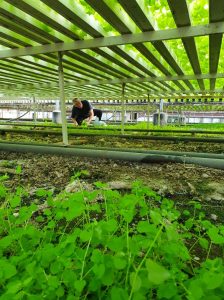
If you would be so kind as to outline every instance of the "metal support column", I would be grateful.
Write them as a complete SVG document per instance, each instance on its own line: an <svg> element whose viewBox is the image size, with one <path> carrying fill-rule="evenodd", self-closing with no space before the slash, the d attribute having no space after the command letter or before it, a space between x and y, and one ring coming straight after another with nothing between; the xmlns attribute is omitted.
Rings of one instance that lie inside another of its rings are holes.
<svg viewBox="0 0 224 300"><path fill-rule="evenodd" d="M149 121L150 107L150 101L149 94L146 96L148 97L147 110L147 130L149 130Z"/></svg>
<svg viewBox="0 0 224 300"><path fill-rule="evenodd" d="M163 112L163 99L160 99L159 105L158 118L158 125L161 126L162 126L161 121L161 112Z"/></svg>
<svg viewBox="0 0 224 300"><path fill-rule="evenodd" d="M36 102L35 96L33 96L33 120L36 125L37 118L37 115Z"/></svg>
<svg viewBox="0 0 224 300"><path fill-rule="evenodd" d="M62 52L58 52L58 60L59 66L58 64L59 82L60 100L60 104L62 123L62 129L63 143L64 145L68 145L68 133L67 129L66 112L65 100L64 87L64 81L63 66L62 59L63 55Z"/></svg>
<svg viewBox="0 0 224 300"><path fill-rule="evenodd" d="M121 133L124 134L124 130L125 116L125 83L122 83L122 103L121 118Z"/></svg>

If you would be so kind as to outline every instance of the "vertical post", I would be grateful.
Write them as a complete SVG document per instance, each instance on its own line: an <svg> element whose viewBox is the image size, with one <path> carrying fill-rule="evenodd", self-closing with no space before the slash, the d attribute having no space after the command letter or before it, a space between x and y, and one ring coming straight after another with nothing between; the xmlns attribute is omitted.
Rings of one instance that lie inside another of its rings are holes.
<svg viewBox="0 0 224 300"><path fill-rule="evenodd" d="M160 112L163 112L163 99L160 99Z"/></svg>
<svg viewBox="0 0 224 300"><path fill-rule="evenodd" d="M44 111L45 108L44 105L45 107L44 102L45 104L44 100L41 100L41 111L42 119L43 123L45 120Z"/></svg>
<svg viewBox="0 0 224 300"><path fill-rule="evenodd" d="M20 114L19 105L17 107L17 113L16 118L19 118Z"/></svg>
<svg viewBox="0 0 224 300"><path fill-rule="evenodd" d="M159 103L158 118L158 125L161 126L162 126L161 121L161 112L163 112L163 101L161 98Z"/></svg>
<svg viewBox="0 0 224 300"><path fill-rule="evenodd" d="M158 126L161 126L160 117L160 106L159 104L158 115Z"/></svg>
<svg viewBox="0 0 224 300"><path fill-rule="evenodd" d="M149 94L147 94L148 101L147 106L147 130L149 130L149 118L150 108L149 110L150 106L150 103Z"/></svg>
<svg viewBox="0 0 224 300"><path fill-rule="evenodd" d="M122 83L122 104L121 119L121 134L124 134L124 130L125 114L125 83Z"/></svg>
<svg viewBox="0 0 224 300"><path fill-rule="evenodd" d="M161 119L161 113L163 113L163 106L164 102L163 99L160 99L160 105L159 103L160 110L159 114L160 122L160 126L164 125L165 120L163 119L163 122ZM164 118L164 116L162 117Z"/></svg>
<svg viewBox="0 0 224 300"><path fill-rule="evenodd" d="M182 113L181 112L181 108L179 108L178 113L178 120L179 118L178 123L179 127L181 124L181 119Z"/></svg>
<svg viewBox="0 0 224 300"><path fill-rule="evenodd" d="M64 81L63 66L62 59L63 55L62 52L58 52L58 64L59 84L60 103L61 112L62 122L62 129L63 143L64 145L68 145L68 133L67 129L66 112L65 102L64 85Z"/></svg>
<svg viewBox="0 0 224 300"><path fill-rule="evenodd" d="M33 120L36 125L37 117L36 104L36 100L34 95L33 98L33 109L34 107L33 112Z"/></svg>
<svg viewBox="0 0 224 300"><path fill-rule="evenodd" d="M117 110L115 106L114 115L113 121L116 123L117 119Z"/></svg>

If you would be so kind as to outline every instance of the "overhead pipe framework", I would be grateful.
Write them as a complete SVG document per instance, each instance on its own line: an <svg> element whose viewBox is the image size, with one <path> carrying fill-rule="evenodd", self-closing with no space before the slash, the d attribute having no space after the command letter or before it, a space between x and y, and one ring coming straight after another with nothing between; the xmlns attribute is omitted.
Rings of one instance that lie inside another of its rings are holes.
<svg viewBox="0 0 224 300"><path fill-rule="evenodd" d="M164 105L195 105L199 104L210 105L224 105L223 100L223 95L209 95L211 96L206 95L202 96L198 95L158 95L158 96L147 94L147 98L142 92L142 95L136 96L134 98L129 94L126 102L127 105L144 105L148 104L153 105L158 105L161 98L168 101L164 101ZM122 98L118 95L113 97L113 99L108 95L105 100L98 97L93 99L92 102L95 105L114 105L122 103ZM1 98L0 96L0 105L6 105L25 104L32 105L32 100L17 99L17 97L7 97ZM35 100L37 104L51 105L55 105L55 101L59 100L56 94L54 97L55 100L43 99L39 97ZM72 101L67 100L65 104L68 105L72 104Z"/></svg>
<svg viewBox="0 0 224 300"><path fill-rule="evenodd" d="M13 152L25 152L56 155L75 156L82 157L99 158L117 160L137 162L144 163L166 163L171 162L189 164L195 164L211 168L220 169L224 170L224 159L219 159L204 157L197 157L182 155L167 155L158 153L154 154L143 153L137 152L127 152L104 150L99 150L80 148L76 148L61 146L47 146L31 144L0 143L0 148L2 151Z"/></svg>

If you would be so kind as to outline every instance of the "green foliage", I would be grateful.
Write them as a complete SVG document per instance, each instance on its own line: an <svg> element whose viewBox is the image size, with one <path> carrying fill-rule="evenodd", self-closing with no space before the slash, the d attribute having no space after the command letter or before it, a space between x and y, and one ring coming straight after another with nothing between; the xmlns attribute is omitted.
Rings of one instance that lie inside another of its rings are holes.
<svg viewBox="0 0 224 300"><path fill-rule="evenodd" d="M88 178L89 174L89 171L87 170L83 170L76 172L71 178L71 182L79 178L87 176Z"/></svg>
<svg viewBox="0 0 224 300"><path fill-rule="evenodd" d="M214 253L222 253L224 241L224 225L216 225L205 219L200 206L194 201L188 204L193 207L194 213L190 215L187 210L180 212L174 207L174 203L168 199L162 198L153 191L144 186L139 182L134 182L131 193L123 194L109 190L101 183L96 183L96 191L89 193L82 191L75 193L69 193L63 192L54 197L51 192L41 189L36 192L36 196L49 205L44 209L39 209L37 205L32 204L28 206L23 206L23 197L27 195L24 189L20 187L13 193L6 188L2 177L0 188L1 201L0 218L0 299L134 299L221 299L224 292L224 266L222 258L214 257ZM79 171L74 178L88 174ZM196 253L199 258L195 259Z"/></svg>

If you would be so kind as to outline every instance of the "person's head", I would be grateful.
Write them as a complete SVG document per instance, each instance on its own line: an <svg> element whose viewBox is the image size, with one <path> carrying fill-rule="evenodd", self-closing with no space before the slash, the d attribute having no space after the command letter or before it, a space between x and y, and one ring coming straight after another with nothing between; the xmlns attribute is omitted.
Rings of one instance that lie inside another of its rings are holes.
<svg viewBox="0 0 224 300"><path fill-rule="evenodd" d="M74 98L73 101L73 105L78 108L82 108L83 105L82 104L81 100L77 98Z"/></svg>

